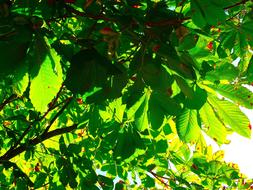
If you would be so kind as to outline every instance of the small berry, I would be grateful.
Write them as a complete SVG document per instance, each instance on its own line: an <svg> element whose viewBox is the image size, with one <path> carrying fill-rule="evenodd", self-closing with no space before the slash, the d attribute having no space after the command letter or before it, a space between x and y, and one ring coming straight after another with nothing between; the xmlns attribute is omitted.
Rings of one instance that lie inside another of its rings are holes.
<svg viewBox="0 0 253 190"><path fill-rule="evenodd" d="M209 42L207 46L206 46L210 51L213 50L213 42Z"/></svg>
<svg viewBox="0 0 253 190"><path fill-rule="evenodd" d="M252 128L251 123L250 125L249 123L248 127L251 131Z"/></svg>

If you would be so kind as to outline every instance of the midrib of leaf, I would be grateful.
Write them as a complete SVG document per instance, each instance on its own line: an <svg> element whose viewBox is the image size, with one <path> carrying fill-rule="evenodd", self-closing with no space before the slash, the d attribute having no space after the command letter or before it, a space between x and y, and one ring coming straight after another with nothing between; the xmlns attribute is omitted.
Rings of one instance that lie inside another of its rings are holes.
<svg viewBox="0 0 253 190"><path fill-rule="evenodd" d="M213 109L209 103L207 103L200 109L199 114L200 112L200 116L205 126L206 126L210 129L207 130L207 134L213 138L216 138L218 142L218 144L222 144L223 143L226 141L226 129L223 124L216 116L213 110Z"/></svg>
<svg viewBox="0 0 253 190"><path fill-rule="evenodd" d="M180 138L184 141L189 142L193 140L197 140L200 133L200 129L197 122L197 114L196 110L191 110L186 109L183 114L182 114L177 122L177 128L179 135Z"/></svg>

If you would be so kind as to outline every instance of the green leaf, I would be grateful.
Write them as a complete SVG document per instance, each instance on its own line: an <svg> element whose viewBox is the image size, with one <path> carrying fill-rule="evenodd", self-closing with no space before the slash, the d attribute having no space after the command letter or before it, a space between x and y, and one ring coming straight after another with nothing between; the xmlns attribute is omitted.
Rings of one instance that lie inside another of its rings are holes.
<svg viewBox="0 0 253 190"><path fill-rule="evenodd" d="M149 187L151 188L155 186L155 182L154 178L149 176L150 175L145 175L145 177L142 181L143 185L145 185L146 188L150 188Z"/></svg>
<svg viewBox="0 0 253 190"><path fill-rule="evenodd" d="M167 95L160 93L156 92L152 92L149 102L149 118L153 129L158 129L162 124L165 116L174 115L175 115L179 114L181 110L181 106L173 99L171 98Z"/></svg>
<svg viewBox="0 0 253 190"><path fill-rule="evenodd" d="M37 38L37 44L36 49L34 49L37 62L33 63L39 65L39 69L38 74L35 68L31 71L32 77L30 87L30 92L29 96L33 105L37 111L41 112L45 112L47 109L49 104L56 95L60 88L63 80L62 70L60 62L60 57L56 53L54 49L50 48L46 41L46 38Z"/></svg>
<svg viewBox="0 0 253 190"><path fill-rule="evenodd" d="M203 106L207 99L207 92L203 89L202 89L197 85L195 85L194 88L194 93L192 97L186 97L185 104L188 108L193 109L199 109Z"/></svg>
<svg viewBox="0 0 253 190"><path fill-rule="evenodd" d="M124 160L128 158L135 153L136 148L137 148L141 147L142 141L138 131L135 130L135 128L130 128L126 129L123 129L120 133L119 131L118 136L116 144L113 151L113 155L114 159L117 159Z"/></svg>
<svg viewBox="0 0 253 190"><path fill-rule="evenodd" d="M195 34L189 33L191 34L187 34L182 40L179 45L178 50L187 50L192 48L195 47L198 37L196 40L197 35Z"/></svg>
<svg viewBox="0 0 253 190"><path fill-rule="evenodd" d="M95 87L102 87L106 86L107 81L107 77L110 75L116 74L120 74L122 73L116 66L112 64L110 60L100 54L96 49L92 48L89 49L81 50L72 57L70 61L71 63L70 67L68 70L67 74L66 79L64 82L67 88L73 92L75 94L82 94Z"/></svg>
<svg viewBox="0 0 253 190"><path fill-rule="evenodd" d="M76 144L69 144L67 149L69 153L70 152L73 153L77 155L81 152L82 147L80 145Z"/></svg>
<svg viewBox="0 0 253 190"><path fill-rule="evenodd" d="M0 55L1 59L0 70L0 77L9 75L10 74L15 74L12 72L18 69L22 69L27 54L27 50L29 47L30 42L32 39L32 32L28 25L23 25L16 26L13 22L13 17L3 18L1 16L0 23Z"/></svg>
<svg viewBox="0 0 253 190"><path fill-rule="evenodd" d="M139 108L143 103L144 101L145 103L146 97L146 93L144 93L134 104L134 105L130 107L127 111L127 115L128 119L132 119Z"/></svg>
<svg viewBox="0 0 253 190"><path fill-rule="evenodd" d="M159 64L158 59L157 62L153 63L149 63L145 65L142 69L142 76L144 80L146 85L150 85L150 87L154 90L158 90L164 92L168 91L167 90L171 85L173 81L173 79L162 65Z"/></svg>
<svg viewBox="0 0 253 190"><path fill-rule="evenodd" d="M167 152L168 144L167 140L161 140L157 142L156 141L155 147L156 145L156 153L166 153Z"/></svg>
<svg viewBox="0 0 253 190"><path fill-rule="evenodd" d="M42 187L46 180L47 176L47 174L42 172L40 172L38 176L37 176L35 180L34 187L36 189Z"/></svg>
<svg viewBox="0 0 253 190"><path fill-rule="evenodd" d="M113 180L110 178L102 175L98 175L98 180L100 184L104 184L102 185L103 189L106 189L104 190L108 189L108 190L113 188L114 184L113 185Z"/></svg>
<svg viewBox="0 0 253 190"><path fill-rule="evenodd" d="M222 7L218 6L214 4L210 1L206 0L191 0L191 5L192 19L195 24L200 27L204 27L207 23L210 25L218 25L218 24L223 22L226 20L226 16L225 12Z"/></svg>
<svg viewBox="0 0 253 190"><path fill-rule="evenodd" d="M179 74L181 76L185 78L193 80L194 79L196 79L196 75L192 65L189 62L190 58L189 57L186 61L186 57L183 53L183 56L179 57L177 52L173 46L169 45L165 44L167 45L162 45L157 52L157 55L161 56L165 62L164 61L164 66L165 66Z"/></svg>
<svg viewBox="0 0 253 190"><path fill-rule="evenodd" d="M68 152L67 147L65 143L64 138L62 135L59 140L59 148L61 153L65 155L67 155Z"/></svg>
<svg viewBox="0 0 253 190"><path fill-rule="evenodd" d="M250 83L253 82L253 57L251 57L250 61L249 61L246 75L248 80Z"/></svg>
<svg viewBox="0 0 253 190"><path fill-rule="evenodd" d="M178 134L181 140L185 142L196 142L199 137L201 133L200 127L198 123L197 115L197 111L195 110L188 109L184 109L181 114L180 113L176 119L176 126Z"/></svg>
<svg viewBox="0 0 253 190"><path fill-rule="evenodd" d="M25 91L27 88L29 83L28 66L26 63L24 66L14 72L14 76L12 88L13 88L14 93L20 96L22 96Z"/></svg>
<svg viewBox="0 0 253 190"><path fill-rule="evenodd" d="M207 130L207 134L212 138L220 145L225 143L226 141L227 132L225 127L223 123L217 117L214 111L210 105L209 103L205 103L201 109L199 110L200 116L204 125Z"/></svg>
<svg viewBox="0 0 253 190"><path fill-rule="evenodd" d="M252 92L246 88L242 86L237 86L229 84L220 84L218 85L209 85L209 87L210 87L223 96L230 99L231 100L235 103L241 106L251 109L253 108L253 99Z"/></svg>
<svg viewBox="0 0 253 190"><path fill-rule="evenodd" d="M191 7L192 19L194 23L195 24L200 27L204 27L207 23L204 12L202 9L201 5L200 5L198 0L192 0L191 3Z"/></svg>
<svg viewBox="0 0 253 190"><path fill-rule="evenodd" d="M149 96L150 98L149 92L146 92L145 94L145 98L142 103L138 109L135 114L135 124L138 130L138 131L142 131L148 128L149 121L148 120L148 106Z"/></svg>
<svg viewBox="0 0 253 190"><path fill-rule="evenodd" d="M186 80L185 81L182 77L176 76L174 76L178 85L185 96L192 99L194 98L194 92L193 90L189 85Z"/></svg>
<svg viewBox="0 0 253 190"><path fill-rule="evenodd" d="M249 126L250 124L249 120L245 114L241 111L239 107L234 104L230 102L225 100L221 100L215 97L211 96L209 96L208 99L214 108L216 109L219 116L224 122L225 123L231 127L234 131L243 136L249 138L251 137L251 131Z"/></svg>
<svg viewBox="0 0 253 190"><path fill-rule="evenodd" d="M205 78L205 79L209 80L213 82L219 80L227 80L231 81L235 79L238 75L239 72L237 68L231 64L229 63L223 63L216 65L215 70L210 71L206 73Z"/></svg>
<svg viewBox="0 0 253 190"><path fill-rule="evenodd" d="M253 23L250 21L246 21L248 22L245 22L240 25L240 30L241 28L242 32L246 33L249 37L248 39L250 40L253 36L252 37L253 31Z"/></svg>

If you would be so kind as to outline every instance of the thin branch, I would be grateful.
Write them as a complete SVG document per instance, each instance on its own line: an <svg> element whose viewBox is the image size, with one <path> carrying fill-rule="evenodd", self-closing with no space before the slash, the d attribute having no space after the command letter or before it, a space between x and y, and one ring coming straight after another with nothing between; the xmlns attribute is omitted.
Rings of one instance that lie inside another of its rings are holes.
<svg viewBox="0 0 253 190"><path fill-rule="evenodd" d="M186 18L181 18L162 20L154 22L150 22L150 21L145 23L146 26L151 27L167 26L169 25L173 26L177 26L182 24L181 23L187 20L191 19L191 17L184 17Z"/></svg>
<svg viewBox="0 0 253 190"><path fill-rule="evenodd" d="M27 183L31 188L32 186L33 188L34 184L28 176L27 174L22 171L20 167L18 167L16 163L9 161L3 161L2 163L5 167L9 168L11 167L13 168L13 172L15 170L16 172L16 176L14 172L14 175L14 177L21 177L26 179Z"/></svg>
<svg viewBox="0 0 253 190"><path fill-rule="evenodd" d="M159 176L155 173L151 171L152 172L148 172L151 174L159 181L167 187L169 187L169 185L162 180L163 179L160 179L164 177Z"/></svg>
<svg viewBox="0 0 253 190"><path fill-rule="evenodd" d="M0 158L0 163L4 163L7 160L9 160L22 153L26 151L29 146L34 146L44 141L53 137L67 133L72 131L76 129L78 125L76 124L73 125L68 127L57 129L54 130L41 135L42 136L39 136L34 139L29 140L27 144L24 144L12 150L7 152L2 156Z"/></svg>
<svg viewBox="0 0 253 190"><path fill-rule="evenodd" d="M106 17L100 14L101 15L94 15L79 11L72 7L68 5L65 5L65 8L70 12L73 14L74 14L81 17L85 17L96 20L112 21L116 21L115 19L109 18Z"/></svg>
<svg viewBox="0 0 253 190"><path fill-rule="evenodd" d="M149 171L149 173L152 173L150 174L155 175L160 178L167 180L171 180L171 178L167 177L161 176L157 174L152 171Z"/></svg>
<svg viewBox="0 0 253 190"><path fill-rule="evenodd" d="M67 107L71 101L73 97L70 97L68 98L64 101L65 103L63 106L56 114L52 119L49 124L46 128L44 132L43 133L43 134L47 133L50 128L52 125L56 120L64 111Z"/></svg>
<svg viewBox="0 0 253 190"><path fill-rule="evenodd" d="M244 4L250 0L242 0L242 1L237 3L233 5L231 5L227 7L224 8L224 10L230 9L240 5Z"/></svg>
<svg viewBox="0 0 253 190"><path fill-rule="evenodd" d="M9 154L9 152L13 151L21 142L23 139L28 133L35 124L37 122L43 119L45 117L41 117L43 118L38 119L31 123L29 125L26 129L22 134L20 137L14 144L5 154ZM62 113L66 108L72 98L72 97L65 99L66 103L61 109L50 122L50 123L47 127L44 133L43 134L46 132L47 132L54 122Z"/></svg>
<svg viewBox="0 0 253 190"><path fill-rule="evenodd" d="M40 119L39 118L40 121L46 117L50 111L54 109L56 107L54 107L56 103L60 96L60 94L63 88L63 84L62 84L57 94L56 95L56 96L50 104L49 108L48 109Z"/></svg>
<svg viewBox="0 0 253 190"><path fill-rule="evenodd" d="M2 111L5 106L18 98L19 97L15 94L13 94L3 102L0 104L0 111Z"/></svg>

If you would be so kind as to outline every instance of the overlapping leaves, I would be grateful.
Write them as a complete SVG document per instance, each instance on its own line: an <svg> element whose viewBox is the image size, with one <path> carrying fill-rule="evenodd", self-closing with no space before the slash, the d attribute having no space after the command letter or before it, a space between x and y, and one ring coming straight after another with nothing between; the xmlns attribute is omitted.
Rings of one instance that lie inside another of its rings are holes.
<svg viewBox="0 0 253 190"><path fill-rule="evenodd" d="M249 138L251 134L251 126L248 119L240 109L238 105L251 109L253 105L252 92L243 85L252 83L252 56L249 50L252 46L252 2L248 1L203 0L173 1L106 1L35 1L31 3L14 1L10 9L7 1L1 1L0 22L1 88L1 100L0 119L2 124L0 130L1 157L0 172L0 186L16 186L23 190L29 185L35 188L48 187L54 189L74 188L89 189L113 189L113 179L121 178L115 184L115 188L150 188L160 185L164 188L169 187L175 188L216 189L222 188L222 184L242 189L250 186L250 181L239 183L240 174L237 168L222 161L222 152L213 153L206 145L202 132L206 133L220 145L228 142L226 137L232 131ZM140 185L133 179L133 185L129 184L127 177L129 173L142 181ZM9 158L14 158L19 155L23 162L9 163ZM195 152L191 151L190 143L196 145ZM30 166L22 166L25 161ZM101 175L101 170L108 174ZM235 60L240 60L237 66Z"/></svg>

